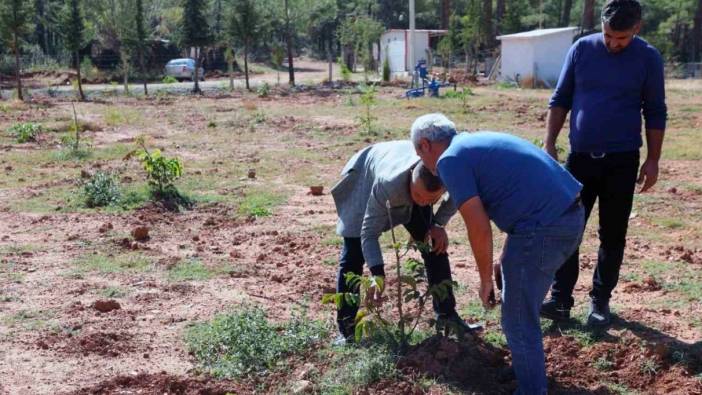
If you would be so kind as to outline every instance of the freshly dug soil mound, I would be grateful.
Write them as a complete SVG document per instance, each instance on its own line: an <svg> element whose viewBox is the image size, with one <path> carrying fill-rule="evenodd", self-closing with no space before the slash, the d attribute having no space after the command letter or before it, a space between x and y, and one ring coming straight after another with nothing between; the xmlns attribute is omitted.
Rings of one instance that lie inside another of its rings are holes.
<svg viewBox="0 0 702 395"><path fill-rule="evenodd" d="M182 377L174 376L170 375L165 372L154 374L140 374L132 376L119 376L98 384L92 387L83 389L73 392L73 395L100 394L124 394L128 393L139 394L202 395L223 395L229 393L245 393L239 387L232 382L226 381L216 381L202 378Z"/></svg>

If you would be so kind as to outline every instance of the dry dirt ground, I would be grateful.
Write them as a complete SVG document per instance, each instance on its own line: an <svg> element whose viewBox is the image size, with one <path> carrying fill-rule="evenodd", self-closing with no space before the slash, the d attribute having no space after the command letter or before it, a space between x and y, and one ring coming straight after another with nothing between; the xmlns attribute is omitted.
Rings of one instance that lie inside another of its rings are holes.
<svg viewBox="0 0 702 395"><path fill-rule="evenodd" d="M532 140L542 138L548 92L476 87L465 106L458 99L401 100L402 89L382 87L372 113L377 117L374 136L360 134L357 118L364 111L354 90L316 90L292 93L276 88L268 99L240 91L200 97L159 95L147 98L95 97L76 106L90 155L83 159L65 159L60 140L71 125L71 102L37 95L30 103L2 103L0 126L4 131L17 122L37 122L44 127L36 142L19 144L5 131L0 136L0 394L111 393L286 393L310 365L322 375L330 368L328 338L304 355L291 357L287 367L257 378L234 381L213 379L199 373L182 335L188 325L240 307L261 306L272 321L287 319L295 307L307 306L309 317L332 323L333 310L320 304L321 295L332 290L340 241L334 233L335 210L328 190L350 154L372 142L406 137L412 120L424 113L442 110L464 130L504 130ZM670 125L659 183L652 193L636 196L622 278L612 301L618 319L606 333L593 333L581 327L597 248L596 216L590 221L584 242L581 277L576 292L576 323L555 328L544 322L548 370L553 393L663 393L702 394L702 150L698 131L702 125L702 91L683 81L669 82ZM476 301L477 275L460 219L454 218L449 226L452 262L462 316L487 325L481 336L460 341L429 336L397 362L398 374L351 391L359 393L511 393L515 384L509 373L509 355L499 328L499 312L484 313ZM196 202L192 209L174 213L146 201L145 173L134 158L124 160L139 135L148 135L148 145L183 160L184 174L176 185ZM115 173L132 203L120 208L88 209L81 204L81 181L100 170ZM312 184L326 187L321 197L308 194ZM149 237L135 237L133 230L146 226ZM311 391L323 392L312 379Z"/></svg>

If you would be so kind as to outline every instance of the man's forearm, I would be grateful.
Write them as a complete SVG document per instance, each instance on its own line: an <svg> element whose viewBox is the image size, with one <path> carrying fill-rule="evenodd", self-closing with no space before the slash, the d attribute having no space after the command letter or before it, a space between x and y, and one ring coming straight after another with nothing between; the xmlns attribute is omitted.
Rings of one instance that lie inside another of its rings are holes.
<svg viewBox="0 0 702 395"><path fill-rule="evenodd" d="M459 210L462 216L467 229L468 237L479 271L481 283L492 282L492 266L493 256L492 229L490 224L490 220L479 197L474 197L463 204Z"/></svg>
<svg viewBox="0 0 702 395"><path fill-rule="evenodd" d="M547 123L547 134L545 139L544 144L548 146L551 145L555 146L558 136L564 125L569 110L565 108L555 106L550 108L548 112Z"/></svg>
<svg viewBox="0 0 702 395"><path fill-rule="evenodd" d="M664 130L660 129L646 129L647 151L647 160L658 162L661 156L664 137Z"/></svg>
<svg viewBox="0 0 702 395"><path fill-rule="evenodd" d="M481 282L484 283L492 281L492 265L493 259L492 230L488 223L487 228L482 227L470 229L468 235L472 250L475 258L479 273Z"/></svg>

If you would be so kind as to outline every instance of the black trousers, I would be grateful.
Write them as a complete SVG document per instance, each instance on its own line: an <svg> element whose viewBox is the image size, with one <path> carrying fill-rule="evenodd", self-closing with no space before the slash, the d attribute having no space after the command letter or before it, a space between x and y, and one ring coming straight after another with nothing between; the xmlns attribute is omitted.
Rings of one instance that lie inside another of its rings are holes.
<svg viewBox="0 0 702 395"><path fill-rule="evenodd" d="M597 266L593 275L593 285L590 295L593 301L607 302L618 282L620 269L623 260L629 217L631 212L639 164L639 151L608 154L603 157L586 153L571 153L567 160L566 167L577 180L584 185L581 195L587 221L594 205L595 201L599 199L599 232L600 246L598 252ZM579 273L579 251L576 251L557 272L551 291L551 298L571 307L575 303L572 295Z"/></svg>
<svg viewBox="0 0 702 395"><path fill-rule="evenodd" d="M354 292L359 290L349 290L345 280L345 274L351 272L359 275L363 274L363 266L365 261L363 256L360 238L344 238L337 278L337 293ZM452 280L448 254L422 253L429 286L441 283L443 280ZM430 228L430 222L432 214L432 206L422 206L414 205L410 222L404 225L413 239L423 241ZM337 320L340 332L346 336L352 336L355 317L359 306L343 303L341 308L337 312ZM448 296L440 301L432 298L433 309L436 314L442 315L455 313L455 297L451 289Z"/></svg>

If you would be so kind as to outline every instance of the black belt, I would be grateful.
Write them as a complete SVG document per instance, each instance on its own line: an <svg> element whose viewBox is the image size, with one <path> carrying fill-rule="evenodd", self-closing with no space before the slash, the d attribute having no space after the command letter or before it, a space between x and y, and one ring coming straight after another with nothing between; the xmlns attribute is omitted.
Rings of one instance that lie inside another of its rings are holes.
<svg viewBox="0 0 702 395"><path fill-rule="evenodd" d="M612 152L611 153L603 152L572 152L573 155L580 157L588 157L594 159L602 159L606 157L616 158L620 157L624 158L629 157L635 157L639 155L639 151L638 150L634 151Z"/></svg>

